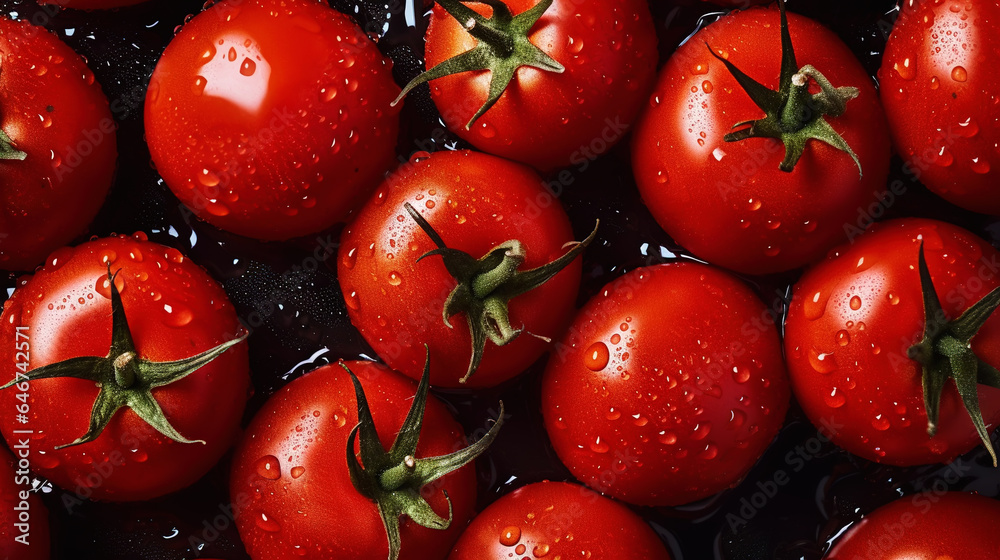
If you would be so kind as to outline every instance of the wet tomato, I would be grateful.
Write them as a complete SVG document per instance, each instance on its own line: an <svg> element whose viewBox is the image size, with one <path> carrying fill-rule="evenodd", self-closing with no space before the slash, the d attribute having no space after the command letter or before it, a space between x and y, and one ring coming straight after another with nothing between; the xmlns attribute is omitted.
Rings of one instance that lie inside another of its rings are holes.
<svg viewBox="0 0 1000 560"><path fill-rule="evenodd" d="M904 497L878 509L853 526L834 546L824 558L828 560L853 560L861 558L876 558L884 560L924 560L994 558L1000 550L1000 536L994 529L1000 521L1000 502L983 496L958 492L939 494L929 492Z"/></svg>
<svg viewBox="0 0 1000 560"><path fill-rule="evenodd" d="M529 168L488 155L467 151L437 153L415 159L391 175L343 233L337 271L352 322L386 364L416 379L421 373L427 343L432 354L431 381L434 386L493 386L520 373L540 357L549 345L541 337L559 336L572 314L580 279L580 262L572 259L583 246L568 250L565 245L573 241L573 232L561 205L542 185L541 179ZM440 248L430 233L437 235L450 251L463 251L469 264L455 265L449 255L427 254ZM553 278L535 287L541 276L515 275L554 263ZM405 205L411 205L416 216L409 214Z"/></svg>
<svg viewBox="0 0 1000 560"><path fill-rule="evenodd" d="M100 499L114 501L134 501L154 498L187 486L205 474L232 444L249 392L248 358L238 319L222 288L199 267L176 250L146 241L143 234L93 240L77 247L58 249L33 276L23 278L4 306L0 324L0 363L11 385L0 392L0 430L11 447L29 438L31 470L67 490L66 500ZM30 435L17 432L29 428Z"/></svg>
<svg viewBox="0 0 1000 560"><path fill-rule="evenodd" d="M438 67L412 83L419 83L433 76L431 95L449 129L482 151L527 164L544 171L571 165L583 168L623 138L642 109L655 77L658 54L656 32L645 0L602 1L596 0L504 0L492 6L448 0L434 4L426 37L426 67ZM461 72L438 78L441 70L453 71L453 61L461 61ZM513 22L506 26L500 19L513 14Z"/></svg>
<svg viewBox="0 0 1000 560"><path fill-rule="evenodd" d="M1000 424L1000 390L982 386L976 392L977 368L968 373L972 379L960 377L956 367L967 349L975 367L977 358L988 364L979 368L985 377L987 368L1000 366L1000 318L983 313L981 329L951 323L1000 285L1000 254L986 242L957 226L930 220L906 218L877 225L808 271L795 286L785 326L785 346L793 389L799 403L814 424L832 433L832 441L846 450L869 460L905 466L949 461L973 448L980 439L955 383L948 376L972 384L968 397L977 401L987 427ZM949 366L943 377L923 366L911 349L929 334L936 351L925 361ZM936 293L942 311L940 324L931 321L925 311L925 298ZM922 250L931 282L929 295L923 294L920 260ZM959 344L961 352L946 349L941 337L966 338L973 337ZM938 355L942 348L955 356L955 363ZM934 404L935 413L928 414L927 402ZM925 393L923 382L937 390ZM928 435L929 425L937 431L933 438Z"/></svg>
<svg viewBox="0 0 1000 560"><path fill-rule="evenodd" d="M383 560L388 557L387 534L377 505L355 488L345 455L350 446L353 455L355 427L360 423L356 392L348 373L339 365L326 365L297 379L276 393L255 416L234 459L231 481L231 499L238 509L236 523L250 556L255 560L294 560L318 550L326 557ZM461 468L426 486L410 490L441 516L448 516L450 499L453 518L447 529L439 530L419 526L410 518L399 520L400 560L443 560L473 513L476 491L475 477L472 468ZM360 380L379 439L372 444L389 448L403 424L418 387L410 380L380 365L370 362L345 362ZM465 446L463 431L442 403L433 398L427 401L418 444L410 460L448 454Z"/></svg>
<svg viewBox="0 0 1000 560"><path fill-rule="evenodd" d="M964 208L978 212L1000 215L1000 197L996 185L1000 172L1000 129L995 125L1000 119L1000 75L994 70L993 61L1000 52L1000 4L992 0L974 0L958 3L906 0L901 3L900 12L887 43L879 74L882 98L895 147L906 163L906 170L943 198Z"/></svg>
<svg viewBox="0 0 1000 560"><path fill-rule="evenodd" d="M682 246L711 263L745 273L759 274L789 270L822 258L828 249L843 239L844 224L855 224L859 208L869 205L885 188L889 162L889 138L877 93L866 71L836 35L813 20L794 14L787 14L790 45L782 42L779 9L756 7L730 13L704 28L676 51L662 71L646 112L637 125L632 144L633 166L641 195L659 224ZM763 86L745 91L726 64L731 64ZM782 73L782 50L787 58L793 45L795 50ZM824 92L815 84L826 81Z"/></svg>
<svg viewBox="0 0 1000 560"><path fill-rule="evenodd" d="M165 50L152 76L145 104L146 133L154 163L170 189L195 215L224 230L259 239L286 239L320 231L341 220L367 197L393 162L398 126L398 110L389 106L398 89L391 76L390 66L366 34L346 16L314 0L226 0L216 3L187 23Z"/></svg>
<svg viewBox="0 0 1000 560"><path fill-rule="evenodd" d="M576 484L557 482L540 482L520 488L496 501L476 517L462 535L448 560L507 560L511 558L588 558L599 559L630 558L646 560L670 560L670 555L655 533L641 518L624 506Z"/></svg>
<svg viewBox="0 0 1000 560"><path fill-rule="evenodd" d="M579 480L601 492L638 505L680 505L704 498L737 484L763 453L781 427L789 401L789 390L774 320L754 293L740 282L716 269L695 263L677 263L637 269L608 285L581 310L564 337L555 347L542 381L542 405L546 430L559 457Z"/></svg>
<svg viewBox="0 0 1000 560"><path fill-rule="evenodd" d="M0 167L0 270L29 270L41 263L48 254L83 233L98 212L111 186L116 162L116 126L109 109L108 101L83 59L46 29L0 17Z"/></svg>

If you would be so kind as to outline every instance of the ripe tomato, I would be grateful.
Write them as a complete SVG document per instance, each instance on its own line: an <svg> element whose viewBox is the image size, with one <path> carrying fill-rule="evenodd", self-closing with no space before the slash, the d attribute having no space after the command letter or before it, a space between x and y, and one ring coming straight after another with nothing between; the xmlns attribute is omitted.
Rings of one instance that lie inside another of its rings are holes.
<svg viewBox="0 0 1000 560"><path fill-rule="evenodd" d="M491 62L484 65L479 60L463 65L457 74L441 77L431 82L431 95L449 129L483 151L530 165L544 171L569 165L584 166L622 139L637 117L656 76L657 40L648 5L644 0L605 2L598 0L504 0L500 4L516 15L511 29L500 21L504 16L483 3L462 4L454 0L435 3L426 34L426 62L428 69L473 50L478 54L489 53ZM516 45L508 57L494 54L504 50L489 45L506 42ZM415 80L408 88L440 74L450 63ZM470 29L465 25L471 17L478 23ZM481 117L475 118L483 107L489 108ZM461 16L457 21L447 10Z"/></svg>
<svg viewBox="0 0 1000 560"><path fill-rule="evenodd" d="M0 270L25 270L34 268L51 252L83 233L102 205L112 183L116 158L116 126L108 107L108 101L83 60L52 33L28 23L0 18L0 158Z"/></svg>
<svg viewBox="0 0 1000 560"><path fill-rule="evenodd" d="M852 560L863 558L890 560L986 559L995 558L1000 550L1000 537L995 529L1000 519L1000 501L977 495L958 492L941 494L918 494L901 498L876 510L851 528L834 546L824 558L828 560Z"/></svg>
<svg viewBox="0 0 1000 560"><path fill-rule="evenodd" d="M398 111L388 105L399 90L392 78L389 64L362 30L346 16L314 0L223 0L191 19L168 45L151 78L145 106L146 132L153 160L168 186L195 215L227 231L261 239L286 239L319 231L341 220L367 197L393 162L398 126Z"/></svg>
<svg viewBox="0 0 1000 560"><path fill-rule="evenodd" d="M0 365L19 383L0 392L0 430L10 446L30 437L32 471L81 497L118 501L146 500L189 486L209 470L229 447L238 428L249 388L248 357L245 343L229 349L243 330L225 293L213 279L174 249L148 242L142 233L129 237L104 238L54 252L33 277L24 278L4 307L0 329ZM120 304L108 279L108 269L119 270L114 283L120 295ZM34 378L25 383L23 374L39 376L44 371L65 377ZM197 356L201 361L189 364L173 363ZM29 437L16 430L31 430ZM196 443L181 443L185 436Z"/></svg>
<svg viewBox="0 0 1000 560"><path fill-rule="evenodd" d="M573 311L580 280L580 264L578 258L545 284L510 300L506 309L488 313L463 312L446 323L442 316L458 283L440 256L422 256L438 247L404 207L407 202L417 209L449 248L463 251L478 260L509 240L520 240L524 261L514 268L522 271L546 265L567 254L564 246L573 240L573 232L561 205L543 188L541 179L529 168L477 152L439 152L405 165L387 180L343 233L337 271L352 322L387 365L415 379L420 376L427 344L433 357L431 379L435 386L459 387L474 369L467 386L493 386L520 373L540 357L549 344L530 334L549 337L561 334ZM471 329L467 324L475 314L494 342L486 343L485 335L478 339L485 350L476 370ZM505 283L481 300L485 301L514 282L504 278ZM501 348L494 343L503 337L517 337ZM518 262L508 257L496 270ZM518 337L518 328L528 332Z"/></svg>
<svg viewBox="0 0 1000 560"><path fill-rule="evenodd" d="M904 466L948 461L973 448L980 439L954 383L943 380L936 437L929 437L921 364L907 356L911 346L920 341L927 325L918 260L922 243L927 266L945 315L953 320L999 285L1000 254L984 241L956 226L931 220L905 219L878 224L851 244L842 247L806 273L796 285L785 325L785 346L794 394L813 423L832 432L832 440L844 449L869 460ZM1000 317L991 317L971 341L971 350L989 365L1000 366ZM986 426L1000 424L1000 390L980 386L977 394Z"/></svg>
<svg viewBox="0 0 1000 560"><path fill-rule="evenodd" d="M542 384L542 405L546 428L558 455L576 477L598 491L637 505L678 505L704 498L739 483L781 428L790 398L777 331L762 303L748 287L719 270L695 263L677 263L638 269L609 284L582 309L550 359Z"/></svg>
<svg viewBox="0 0 1000 560"><path fill-rule="evenodd" d="M867 73L835 34L808 18L788 13L789 31L798 65L792 60L783 74L779 9L757 7L732 13L704 28L677 50L662 71L649 108L637 126L633 141L633 167L643 199L660 225L681 245L712 263L746 273L759 274L793 269L815 260L843 238L843 224L856 222L859 208L869 205L885 187L889 161L889 141L878 97ZM847 107L839 117L812 110L796 113L816 117L786 139L787 152L777 138L751 137L781 126L774 122L741 123L730 137L736 123L760 118L762 111L706 43L720 56L768 88L798 92L790 97L807 108L819 106L816 87L793 86L792 79L818 79L805 66L812 65L835 86L857 87L856 99L841 90ZM857 155L857 165L849 154L812 137L814 133L833 142L843 141ZM792 161L801 149L801 160Z"/></svg>
<svg viewBox="0 0 1000 560"><path fill-rule="evenodd" d="M37 0L40 5L56 5L61 7L90 10L95 9L107 9L135 5L149 0Z"/></svg>
<svg viewBox="0 0 1000 560"><path fill-rule="evenodd" d="M1000 78L990 61L1000 52L1000 39L996 31L1000 21L1000 4L992 0L972 0L957 5L952 3L908 0L901 3L901 11L886 46L879 74L882 98L895 147L907 164L907 170L937 194L966 209L1000 215L1000 196L996 188L1000 167L1000 129L995 125L1000 119Z"/></svg>
<svg viewBox="0 0 1000 560"><path fill-rule="evenodd" d="M513 558L592 558L596 559L629 558L648 560L670 560L670 555L655 533L641 518L624 506L576 484L546 481L522 487L496 501L474 519L462 535L448 560L506 560Z"/></svg>
<svg viewBox="0 0 1000 560"><path fill-rule="evenodd" d="M345 455L349 449L354 450L353 434L359 418L356 390L347 372L337 364L320 368L290 383L273 396L255 416L234 459L231 481L231 498L237 510L236 522L247 549L253 560L294 560L308 551L319 550L327 557L384 560L389 550L385 528L375 503L354 488ZM474 512L476 489L474 470L463 467L418 490L438 515L448 516L450 499L454 519L446 531L421 527L411 519L400 520L401 560L442 560ZM382 447L388 449L402 426L417 388L414 383L381 365L370 362L346 362L346 366L359 377ZM431 397L427 404L416 453L411 456L417 459L448 454L464 446L465 439L461 429L442 403Z"/></svg>
<svg viewBox="0 0 1000 560"><path fill-rule="evenodd" d="M8 560L49 560L51 546L48 511L36 493L30 492L32 475L28 472L27 461L22 459L19 467L15 458L5 449L0 446L0 553ZM24 453L31 452L29 447Z"/></svg>

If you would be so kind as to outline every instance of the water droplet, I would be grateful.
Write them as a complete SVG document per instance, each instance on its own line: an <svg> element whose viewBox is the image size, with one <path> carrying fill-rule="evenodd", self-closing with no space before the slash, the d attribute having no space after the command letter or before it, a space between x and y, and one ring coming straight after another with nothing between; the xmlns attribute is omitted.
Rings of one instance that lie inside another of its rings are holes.
<svg viewBox="0 0 1000 560"><path fill-rule="evenodd" d="M814 348L811 348L808 353L808 358L811 365L816 371L822 374L828 374L837 368L836 360L833 353L826 353L819 351Z"/></svg>
<svg viewBox="0 0 1000 560"><path fill-rule="evenodd" d="M297 479L301 477L305 472L305 468L301 466L296 466L291 469L290 474L293 479Z"/></svg>
<svg viewBox="0 0 1000 560"><path fill-rule="evenodd" d="M590 444L590 448L593 452L601 454L607 453L610 449L609 445L601 441L601 438L598 436L596 440Z"/></svg>
<svg viewBox="0 0 1000 560"><path fill-rule="evenodd" d="M270 480L276 480L281 477L279 460L274 455L269 455L261 458L257 461L256 470L260 477Z"/></svg>
<svg viewBox="0 0 1000 560"><path fill-rule="evenodd" d="M659 434L659 438L660 443L667 445L673 445L677 443L678 439L676 435L673 432L665 431Z"/></svg>
<svg viewBox="0 0 1000 560"><path fill-rule="evenodd" d="M711 430L711 424L708 422L704 422L696 425L691 435L691 439L699 441L707 437Z"/></svg>
<svg viewBox="0 0 1000 560"><path fill-rule="evenodd" d="M587 368L593 371L602 371L607 365L610 358L609 350L606 344L602 342L595 342L588 348L584 357L584 362Z"/></svg>
<svg viewBox="0 0 1000 560"><path fill-rule="evenodd" d="M706 80L702 82L702 89L704 93L708 94L712 92L714 88L712 83L710 81Z"/></svg>
<svg viewBox="0 0 1000 560"><path fill-rule="evenodd" d="M841 330L836 333L836 338L838 345L842 346L847 346L850 342L850 334L845 330Z"/></svg>
<svg viewBox="0 0 1000 560"><path fill-rule="evenodd" d="M606 418L610 421L618 420L621 416L621 412L615 409L616 408L611 408L606 414Z"/></svg>
<svg viewBox="0 0 1000 560"><path fill-rule="evenodd" d="M710 444L699 454L699 458L703 460L711 460L718 456L718 448L714 444Z"/></svg>
<svg viewBox="0 0 1000 560"><path fill-rule="evenodd" d="M348 292L345 289L345 302L350 309L356 311L360 310L360 303L356 291L352 291Z"/></svg>
<svg viewBox="0 0 1000 560"><path fill-rule="evenodd" d="M669 181L669 177L668 172L664 170L659 170L656 177L656 182L659 184L665 184Z"/></svg>
<svg viewBox="0 0 1000 560"><path fill-rule="evenodd" d="M746 383L750 378L750 373L749 369L745 368L734 368L733 376L734 380L738 383Z"/></svg>
<svg viewBox="0 0 1000 560"><path fill-rule="evenodd" d="M871 424L873 428L879 431L887 431L890 427L890 423L888 419L884 418L884 414L879 414L873 419Z"/></svg>
<svg viewBox="0 0 1000 560"><path fill-rule="evenodd" d="M962 66L955 66L952 70L951 75L952 79L957 82L966 82L968 78L968 74L966 69Z"/></svg>
<svg viewBox="0 0 1000 560"><path fill-rule="evenodd" d="M583 50L584 43L582 39L576 39L572 37L568 37L568 50L573 53L579 53Z"/></svg>
<svg viewBox="0 0 1000 560"><path fill-rule="evenodd" d="M262 512L256 520L256 525L262 530L266 532L279 532L281 529L280 525L273 519L268 516L267 514Z"/></svg>
<svg viewBox="0 0 1000 560"><path fill-rule="evenodd" d="M202 96L207 84L207 79L202 76L196 76L193 84L192 85L192 93L196 96Z"/></svg>
<svg viewBox="0 0 1000 560"><path fill-rule="evenodd" d="M230 47L230 48L227 54L227 59L231 62L235 62L237 56L237 52L234 47ZM204 58L211 58L213 55L209 53L212 51L205 51L208 56ZM214 45L212 49L214 51Z"/></svg>
<svg viewBox="0 0 1000 560"><path fill-rule="evenodd" d="M193 312L187 307L182 304L176 303L172 305L166 304L162 306L166 314L164 322L167 326L178 328L183 327L191 323L193 319Z"/></svg>
<svg viewBox="0 0 1000 560"><path fill-rule="evenodd" d="M519 528L515 526L509 526L501 532L499 540L500 544L507 547L515 546L520 540L521 536L521 532Z"/></svg>
<svg viewBox="0 0 1000 560"><path fill-rule="evenodd" d="M849 305L852 310L858 310L861 308L862 302L861 298L858 296L854 296L849 300Z"/></svg>
<svg viewBox="0 0 1000 560"><path fill-rule="evenodd" d="M745 424L747 417L746 413L741 410L736 409L732 409L730 422L733 428L740 428Z"/></svg>
<svg viewBox="0 0 1000 560"><path fill-rule="evenodd" d="M984 175L989 173L991 169L989 162L983 157L972 158L971 168L975 173Z"/></svg>
<svg viewBox="0 0 1000 560"><path fill-rule="evenodd" d="M402 278L398 272L393 271L389 273L388 280L389 284L393 286L399 286L402 282Z"/></svg>
<svg viewBox="0 0 1000 560"><path fill-rule="evenodd" d="M840 408L847 402L845 397L835 386L830 393L826 395L824 400L829 407L834 408Z"/></svg>
<svg viewBox="0 0 1000 560"><path fill-rule="evenodd" d="M198 175L197 179L203 186L208 187L214 187L218 185L221 181L220 177L217 174L206 168L203 168L201 172Z"/></svg>
<svg viewBox="0 0 1000 560"><path fill-rule="evenodd" d="M916 75L916 62L915 58L906 57L902 62L895 62L893 68L903 80L913 80Z"/></svg>
<svg viewBox="0 0 1000 560"><path fill-rule="evenodd" d="M357 248L355 247L346 252L341 259L341 263L344 268L349 269L353 269L356 263L357 257Z"/></svg>
<svg viewBox="0 0 1000 560"><path fill-rule="evenodd" d="M482 137L488 139L496 137L496 130L493 126L486 122L482 122L481 124L476 127Z"/></svg>
<svg viewBox="0 0 1000 560"><path fill-rule="evenodd" d="M249 58L245 58L241 65L240 72L244 76L250 77L254 75L257 65L253 60Z"/></svg>
<svg viewBox="0 0 1000 560"><path fill-rule="evenodd" d="M752 199L752 198L748 200L748 209L751 211L759 211L762 206L762 202L758 199Z"/></svg>
<svg viewBox="0 0 1000 560"><path fill-rule="evenodd" d="M933 163L937 165L942 167L946 167L950 166L954 162L954 158L950 151L946 147L942 146L933 156Z"/></svg>
<svg viewBox="0 0 1000 560"><path fill-rule="evenodd" d="M549 553L550 549L549 545L545 544L539 544L534 547L532 551L533 555L538 558L541 558L545 556Z"/></svg>

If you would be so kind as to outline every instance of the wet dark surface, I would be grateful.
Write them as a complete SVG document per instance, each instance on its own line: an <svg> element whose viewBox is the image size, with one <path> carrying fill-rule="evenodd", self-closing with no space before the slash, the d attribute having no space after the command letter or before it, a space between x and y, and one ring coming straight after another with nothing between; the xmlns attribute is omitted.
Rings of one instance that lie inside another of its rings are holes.
<svg viewBox="0 0 1000 560"><path fill-rule="evenodd" d="M327 266L301 268L321 240L336 240L339 229L285 243L262 243L230 235L187 217L152 167L142 136L142 102L149 74L176 27L203 7L201 1L161 0L111 12L54 11L28 1L0 0L0 11L46 25L87 59L110 99L119 127L120 169L112 194L88 236L144 230L151 240L181 249L223 283L244 322L253 330L250 347L255 391L247 419L275 389L317 365L342 358L374 355L348 321L334 272ZM681 508L636 510L659 531L677 559L820 559L829 541L862 514L903 494L950 489L975 490L995 498L1000 492L1000 480L982 449L958 459L954 465L904 469L876 465L850 456L822 440L794 404L787 423L770 450L740 486L706 501ZM56 489L45 495L53 523L54 559L169 560L209 557L234 560L248 558L227 515L226 460L192 488L156 501L130 505L78 502ZM574 169L561 197L578 233L588 232L597 217L603 221L602 240L586 252L581 303L611 280L636 267L675 258L683 252L662 232L641 204L631 176L627 146L618 146L584 171ZM510 385L472 395L437 393L455 409L469 433L484 427L502 398L511 417L488 456L479 462L481 505L525 483L546 479L569 479L541 431L539 380L541 361ZM892 19L894 2L887 0L789 1L789 9L820 20L840 34L874 76ZM401 83L419 73L425 5L417 0L408 25L406 2L332 0L333 6L355 16L370 34L383 36L378 46L396 62L395 75ZM993 219L960 210L931 195L904 175L896 158L894 175L908 187L885 217L926 216L957 223L998 244L1000 232ZM651 1L664 57L701 23L713 21L712 7L702 1ZM404 159L415 151L463 146L454 136L439 144L427 139L440 124L425 88L414 93L405 105L399 152ZM795 273L774 277L749 279L766 303L778 309ZM6 289L14 286L14 276L2 275ZM787 484L775 485L776 475Z"/></svg>

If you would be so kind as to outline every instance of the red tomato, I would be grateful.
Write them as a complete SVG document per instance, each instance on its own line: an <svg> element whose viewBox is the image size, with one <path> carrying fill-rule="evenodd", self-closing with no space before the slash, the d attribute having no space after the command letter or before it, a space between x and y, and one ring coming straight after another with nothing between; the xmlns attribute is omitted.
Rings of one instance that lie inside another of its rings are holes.
<svg viewBox="0 0 1000 560"><path fill-rule="evenodd" d="M644 0L603 1L597 0L554 0L527 34L527 39L564 69L560 72L521 65L497 103L467 129L468 125L489 97L491 81L496 72L466 72L433 80L430 93L449 129L483 151L545 170L571 165L584 166L622 139L639 113L655 79L658 51L653 19ZM474 48L479 41L460 22L435 3L426 35L426 62L428 69ZM541 3L534 0L502 0L512 13L520 14ZM466 7L484 16L492 16L492 8L480 3L471 3Z"/></svg>
<svg viewBox="0 0 1000 560"><path fill-rule="evenodd" d="M904 219L880 224L808 271L796 285L785 328L785 346L794 394L811 420L831 434L835 444L866 459L901 466L946 462L973 448L980 440L953 382L945 381L936 436L928 437L928 421L921 380L921 365L908 357L909 347L921 339L926 323L918 264L921 240L933 286L948 318L955 318L999 285L1000 252L967 231L946 223L920 219ZM1000 367L1000 317L991 317L972 340L971 349L989 364ZM980 386L978 396L986 426L1000 424L1000 390Z"/></svg>
<svg viewBox="0 0 1000 560"><path fill-rule="evenodd" d="M648 560L670 560L670 555L655 533L641 518L624 506L578 485L559 482L541 482L520 488L496 501L474 519L462 535L448 560L507 560L511 558L585 558L602 559L625 558Z"/></svg>
<svg viewBox="0 0 1000 560"><path fill-rule="evenodd" d="M853 560L858 559L907 560L976 559L996 558L1000 551L1000 536L995 529L1000 519L1000 501L973 494L951 492L942 495L932 494L919 494L902 498L876 510L850 529L824 558L828 560Z"/></svg>
<svg viewBox="0 0 1000 560"><path fill-rule="evenodd" d="M519 270L533 269L551 262L568 252L563 246L574 239L568 218L557 201L543 188L541 179L530 169L480 152L439 152L405 165L384 183L342 235L337 271L352 322L387 365L417 379L423 367L426 343L430 348L432 385L458 388L469 367L473 346L466 312L451 318L452 329L441 318L447 298L457 284L439 255L417 260L437 246L403 207L406 202L417 208L450 248L463 251L478 259L508 240L520 240L526 257ZM508 310L510 328L528 331L501 348L489 341L477 370L467 381L469 387L493 386L520 373L540 357L549 344L530 334L551 337L559 335L572 315L580 279L580 265L577 259L544 285L511 299Z"/></svg>
<svg viewBox="0 0 1000 560"><path fill-rule="evenodd" d="M350 211L363 202L393 162L398 126L398 110L389 107L398 90L391 76L390 66L367 36L348 17L314 0L223 0L192 19L167 47L151 78L145 109L146 132L154 162L169 187L197 216L227 231L261 239L286 239L320 231L345 218Z"/></svg>
<svg viewBox="0 0 1000 560"><path fill-rule="evenodd" d="M90 10L95 9L105 9L135 5L149 0L38 0L39 5L56 5L61 7Z"/></svg>
<svg viewBox="0 0 1000 560"><path fill-rule="evenodd" d="M330 557L363 560L384 560L389 555L386 532L375 503L358 492L352 484L345 459L349 435L359 419L355 390L346 371L336 364L317 369L276 392L254 418L235 457L231 480L231 498L238 511L236 522L248 552L254 560L295 560L307 551L320 550ZM427 529L406 518L401 522L401 560L436 560L444 558L473 513L476 493L475 473L465 466L420 491L438 515L448 517L446 492L452 503L454 519L447 530ZM362 383L383 448L388 449L405 419L416 390L415 384L381 365L369 362L346 362ZM441 456L465 446L465 438L460 427L440 401L429 398L415 457Z"/></svg>
<svg viewBox="0 0 1000 560"><path fill-rule="evenodd" d="M25 270L34 268L51 252L83 233L102 205L112 183L116 158L116 126L108 107L108 102L94 76L80 57L54 35L29 23L0 18L0 107L0 152L9 147L20 155L0 156L0 269Z"/></svg>
<svg viewBox="0 0 1000 560"><path fill-rule="evenodd" d="M708 262L746 273L757 274L790 270L821 258L828 249L843 239L843 224L856 222L859 209L868 205L885 189L889 160L889 139L877 94L865 70L835 34L808 18L788 13L790 34L798 65L813 65L835 86L858 87L858 98L848 101L844 114L826 120L858 156L858 166L849 155L819 140L806 141L801 158L789 173L778 168L786 154L781 142L772 138L750 138L733 142L724 140L738 122L761 118L762 112L721 61L713 57L707 44L752 78L775 91L780 84L781 50L779 11L772 7L733 12L704 28L677 50L663 69L651 100L651 105L637 126L633 141L633 166L641 195L660 225L680 244Z"/></svg>
<svg viewBox="0 0 1000 560"><path fill-rule="evenodd" d="M167 362L189 358L237 338L242 328L224 292L203 270L173 249L146 241L143 233L128 237L104 238L54 252L34 276L23 279L3 309L0 363L8 377L75 358L109 356L113 321L108 266L117 271L116 284L134 343L135 356L115 353L117 363ZM180 380L152 389L151 396L173 428L182 435L204 443L180 443L155 430L131 405L112 413L108 424L94 441L56 450L87 434L92 410L98 398L124 389L117 382L105 383L107 392L90 379L64 377L34 380L0 391L0 430L10 446L25 438L14 430L30 429L31 470L81 497L118 501L146 500L186 487L207 472L229 447L237 431L249 389L247 345L241 343ZM139 393L154 379L141 373L130 387Z"/></svg>
<svg viewBox="0 0 1000 560"><path fill-rule="evenodd" d="M895 147L907 163L907 170L937 194L966 209L1000 215L1000 197L996 185L1000 171L1000 129L996 125L1000 118L1000 78L991 61L1000 51L1000 36L996 33L1000 22L1000 4L992 0L971 0L958 5L942 2L906 0L886 46L879 75L882 97Z"/></svg>
<svg viewBox="0 0 1000 560"><path fill-rule="evenodd" d="M21 464L5 449L0 446L0 553L8 560L48 560L50 556L50 536L48 511L36 493L30 492L32 476L28 470L28 463L26 459L21 459ZM22 446L24 453L30 454L30 447Z"/></svg>
<svg viewBox="0 0 1000 560"><path fill-rule="evenodd" d="M737 484L760 457L782 425L790 397L776 327L757 296L743 284L719 270L695 263L677 263L634 270L606 287L582 309L550 359L541 384L545 425L555 450L574 476L598 491L637 505L678 505L704 498Z"/></svg>

